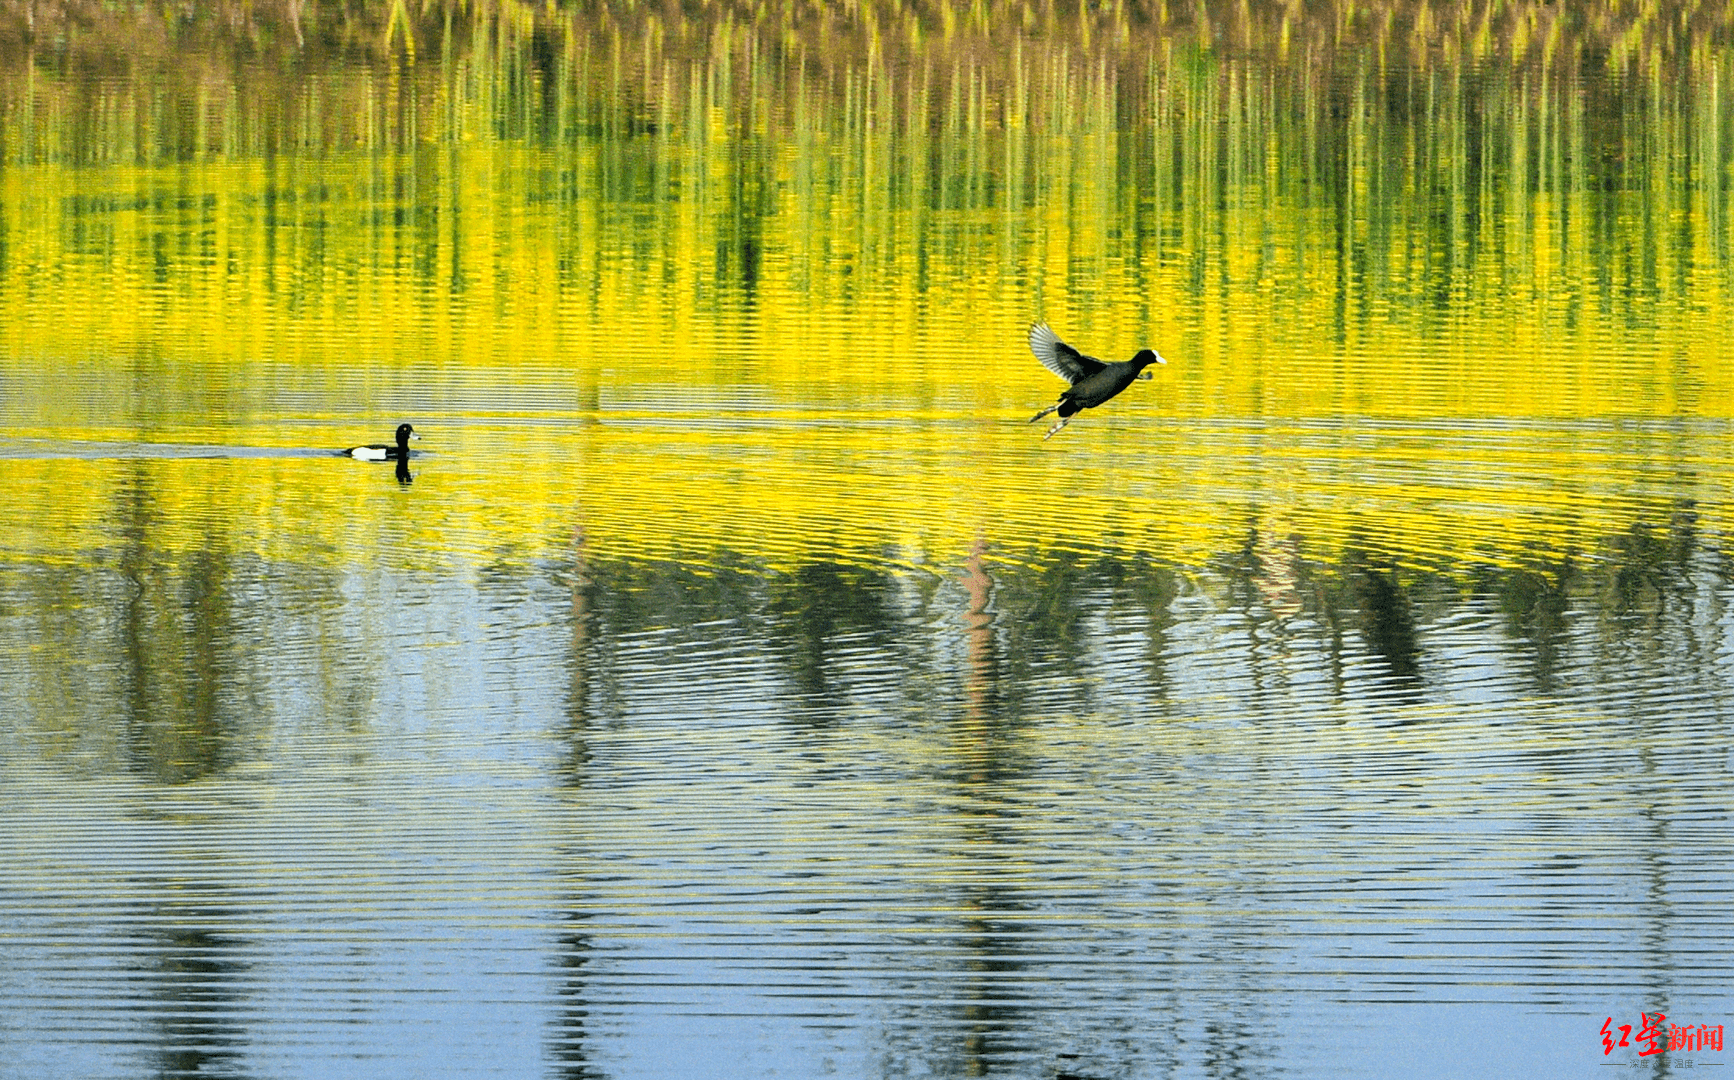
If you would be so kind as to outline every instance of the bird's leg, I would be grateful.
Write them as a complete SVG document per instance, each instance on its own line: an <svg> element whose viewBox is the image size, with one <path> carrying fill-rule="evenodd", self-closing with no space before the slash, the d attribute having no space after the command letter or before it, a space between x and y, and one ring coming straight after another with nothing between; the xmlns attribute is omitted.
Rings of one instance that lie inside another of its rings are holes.
<svg viewBox="0 0 1734 1080"><path fill-rule="evenodd" d="M1054 412L1060 408L1060 402L1048 407L1039 412L1027 422L1033 423Z"/></svg>
<svg viewBox="0 0 1734 1080"><path fill-rule="evenodd" d="M1070 421L1071 417L1066 417L1061 419L1059 423L1053 426L1043 437L1044 441L1050 438L1064 428Z"/></svg>

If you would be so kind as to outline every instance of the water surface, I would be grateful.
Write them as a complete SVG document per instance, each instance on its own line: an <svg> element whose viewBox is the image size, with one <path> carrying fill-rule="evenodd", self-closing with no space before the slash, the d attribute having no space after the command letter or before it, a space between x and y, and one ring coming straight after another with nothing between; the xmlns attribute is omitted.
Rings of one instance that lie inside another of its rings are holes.
<svg viewBox="0 0 1734 1080"><path fill-rule="evenodd" d="M4 38L0 129L0 751L0 1076L732 1076L1581 1075L1719 1064L1721 1052L1603 1050L1600 1028L1661 1012L1680 1026L1727 1024L1734 617L1727 465L1734 406L1725 27L1607 10L1562 23L1549 4L1486 17L1220 11L1149 24L1129 13L748 18L431 9L352 26L317 7L157 25L146 12ZM1025 421L1061 389L1023 344L1033 319L1108 359L1156 346L1171 363L1051 440ZM408 420L425 436L405 472L334 456Z"/></svg>

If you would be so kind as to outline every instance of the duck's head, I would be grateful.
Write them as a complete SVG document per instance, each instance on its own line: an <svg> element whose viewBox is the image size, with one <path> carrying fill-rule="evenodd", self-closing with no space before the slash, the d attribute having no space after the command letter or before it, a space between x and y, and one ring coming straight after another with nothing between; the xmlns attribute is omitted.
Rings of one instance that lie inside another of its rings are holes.
<svg viewBox="0 0 1734 1080"><path fill-rule="evenodd" d="M1152 373L1141 370L1151 364L1165 364L1166 362L1160 354L1150 349L1142 349L1132 358L1132 362L1140 369L1135 378L1142 380L1148 380L1153 377Z"/></svg>
<svg viewBox="0 0 1734 1080"><path fill-rule="evenodd" d="M396 433L396 442L400 445L406 445L409 440L413 438L419 440L420 436L414 432L412 425L405 423L398 426Z"/></svg>

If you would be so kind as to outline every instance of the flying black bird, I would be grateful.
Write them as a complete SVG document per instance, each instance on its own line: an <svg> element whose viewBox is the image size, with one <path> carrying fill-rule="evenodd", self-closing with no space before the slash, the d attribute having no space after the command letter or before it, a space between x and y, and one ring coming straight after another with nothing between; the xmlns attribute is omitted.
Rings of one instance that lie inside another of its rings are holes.
<svg viewBox="0 0 1734 1080"><path fill-rule="evenodd" d="M1080 410L1101 405L1117 395L1134 381L1151 379L1153 374L1143 370L1149 363L1165 364L1165 360L1152 349L1141 349L1130 361L1106 362L1084 355L1065 343L1044 323L1035 323L1030 328L1029 341L1032 352L1045 367L1071 384L1060 396L1058 403L1043 410L1030 419L1032 423L1058 410L1061 420L1044 435L1044 441L1063 429Z"/></svg>

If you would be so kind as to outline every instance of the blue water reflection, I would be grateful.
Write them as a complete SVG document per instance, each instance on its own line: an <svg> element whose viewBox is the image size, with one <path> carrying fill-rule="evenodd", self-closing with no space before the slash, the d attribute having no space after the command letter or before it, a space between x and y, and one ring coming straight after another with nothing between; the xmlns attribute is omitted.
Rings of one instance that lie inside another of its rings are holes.
<svg viewBox="0 0 1734 1080"><path fill-rule="evenodd" d="M129 589L39 567L7 574L6 663L27 671L36 633L136 637L120 650L91 641L86 679L111 681L123 714L56 730L43 687L78 683L68 670L9 694L3 839L14 1036L43 1055L6 1066L20 1077L47 1061L86 1075L309 1075L754 1074L1135 1076L1404 1071L1445 1076L1518 1065L1538 1076L1577 1075L1599 1063L1602 1018L1655 1009L1714 1024L1730 1004L1723 972L1729 734L1725 727L1727 579L1720 559L1680 534L1673 543L1629 543L1626 565L1414 580L1369 555L1321 567L1252 539L1239 559L1202 572L1104 552L1089 562L999 564L989 547L937 575L889 565L599 564L583 557L418 564L412 551L327 580L199 557L159 566L142 550ZM176 608L207 621L165 632Z"/></svg>

